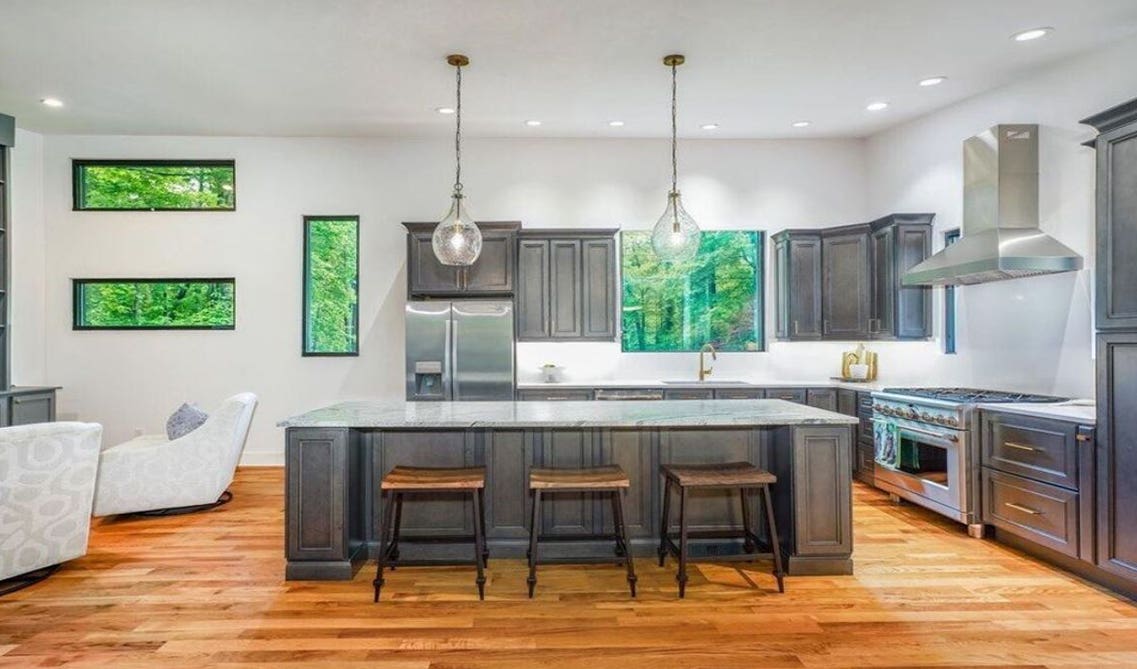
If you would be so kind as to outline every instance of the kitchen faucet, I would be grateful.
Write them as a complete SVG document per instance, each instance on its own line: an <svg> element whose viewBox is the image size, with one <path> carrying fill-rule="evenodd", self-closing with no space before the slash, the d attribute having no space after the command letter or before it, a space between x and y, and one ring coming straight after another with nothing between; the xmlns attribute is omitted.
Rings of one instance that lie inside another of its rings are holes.
<svg viewBox="0 0 1137 669"><path fill-rule="evenodd" d="M712 360L717 360L717 353L713 345L708 343L703 345L699 352L699 371L698 378L700 382L705 381L706 377L712 374L713 364L709 368L705 366L705 360L704 355L707 351L711 352Z"/></svg>

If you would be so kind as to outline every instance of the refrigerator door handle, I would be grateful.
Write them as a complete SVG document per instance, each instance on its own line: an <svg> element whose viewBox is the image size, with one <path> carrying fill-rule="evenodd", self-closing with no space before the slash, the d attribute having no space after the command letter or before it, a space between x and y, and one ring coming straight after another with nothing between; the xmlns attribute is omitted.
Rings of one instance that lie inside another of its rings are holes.
<svg viewBox="0 0 1137 669"><path fill-rule="evenodd" d="M457 318L453 318L448 324L448 328L450 328L448 339L448 352L452 348L451 359L447 369L452 370L451 398L454 402L462 399L460 382L458 346L459 336L459 323Z"/></svg>

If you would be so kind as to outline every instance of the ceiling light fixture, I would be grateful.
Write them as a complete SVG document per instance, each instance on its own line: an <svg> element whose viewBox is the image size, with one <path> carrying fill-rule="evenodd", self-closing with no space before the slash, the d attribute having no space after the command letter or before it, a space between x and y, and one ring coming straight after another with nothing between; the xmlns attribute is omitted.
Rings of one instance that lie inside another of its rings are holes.
<svg viewBox="0 0 1137 669"><path fill-rule="evenodd" d="M923 79L918 82L918 86L925 87L936 86L946 81L947 77L943 76L936 76Z"/></svg>
<svg viewBox="0 0 1137 669"><path fill-rule="evenodd" d="M685 211L677 185L677 67L685 62L684 55L673 54L664 57L663 64L671 68L671 123L672 127L671 150L672 184L665 210L655 225L652 232L652 247L657 255L666 262L679 262L691 259L697 254L701 240L701 231L692 217Z"/></svg>
<svg viewBox="0 0 1137 669"><path fill-rule="evenodd" d="M622 127L626 124L623 121L619 120L613 120L608 122L609 127Z"/></svg>
<svg viewBox="0 0 1137 669"><path fill-rule="evenodd" d="M810 121L803 120L792 123L792 127L797 128L803 128L807 127L811 125Z"/></svg>
<svg viewBox="0 0 1137 669"><path fill-rule="evenodd" d="M482 235L464 203L463 186L461 182L461 103L462 67L469 65L469 58L460 54L455 54L447 57L445 61L456 69L456 120L455 143L456 169L451 205L449 211L436 227L432 236L432 248L437 258L442 264L450 266L470 266L479 258L482 246Z"/></svg>
<svg viewBox="0 0 1137 669"><path fill-rule="evenodd" d="M531 127L537 127L542 125L542 122L539 120L526 120L524 125Z"/></svg>
<svg viewBox="0 0 1137 669"><path fill-rule="evenodd" d="M1032 41L1044 37L1053 31L1054 29L1050 27L1037 27L1039 28L1030 29L1019 32L1012 35L1012 39L1017 42L1023 42Z"/></svg>
<svg viewBox="0 0 1137 669"><path fill-rule="evenodd" d="M880 101L871 103L866 106L866 110L871 111L881 111L888 108L889 104L883 101Z"/></svg>
<svg viewBox="0 0 1137 669"><path fill-rule="evenodd" d="M64 106L62 101L56 98L50 97L41 99L41 103L46 106L54 108L59 108Z"/></svg>
<svg viewBox="0 0 1137 669"><path fill-rule="evenodd" d="M719 128L719 125L716 123L707 123L709 124L704 124L700 126L702 130L714 130Z"/></svg>

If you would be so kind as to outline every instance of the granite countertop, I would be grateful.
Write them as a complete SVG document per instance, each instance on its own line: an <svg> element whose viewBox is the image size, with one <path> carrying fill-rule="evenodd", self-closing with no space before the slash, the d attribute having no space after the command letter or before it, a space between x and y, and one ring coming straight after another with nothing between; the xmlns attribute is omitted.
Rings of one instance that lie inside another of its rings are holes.
<svg viewBox="0 0 1137 669"><path fill-rule="evenodd" d="M1096 424L1096 406L1092 400L1073 400L1068 402L1050 403L986 403L977 405L980 409L998 411L1045 418L1070 421L1082 424L1092 425Z"/></svg>
<svg viewBox="0 0 1137 669"><path fill-rule="evenodd" d="M746 388L750 387L767 388L822 388L827 387L840 388L865 392L876 392L898 384L883 384L878 381L868 382L856 382L828 379L817 381L797 381L775 380L749 381L726 383L714 380L702 382L694 381L687 383L665 383L660 380L605 380L588 382L578 381L552 383L540 382L520 382L515 386L519 390L563 390L609 388L618 388L685 389L700 388L715 389Z"/></svg>
<svg viewBox="0 0 1137 669"><path fill-rule="evenodd" d="M709 427L744 427L798 425L856 425L857 418L781 400L698 400L679 402L643 401L599 402L594 401L458 402L356 401L339 403L286 419L278 423L278 427L387 428L444 428L449 429L498 428Z"/></svg>

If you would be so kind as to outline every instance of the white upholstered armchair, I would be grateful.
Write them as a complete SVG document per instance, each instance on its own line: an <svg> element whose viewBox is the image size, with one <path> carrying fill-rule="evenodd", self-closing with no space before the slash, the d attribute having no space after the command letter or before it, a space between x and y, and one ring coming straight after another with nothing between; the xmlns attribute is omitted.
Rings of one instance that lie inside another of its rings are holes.
<svg viewBox="0 0 1137 669"><path fill-rule="evenodd" d="M75 422L58 422L4 428L0 430L0 580L27 578L27 584L39 579L30 574L40 572L40 578L51 572L45 569L86 554L102 432L101 425Z"/></svg>
<svg viewBox="0 0 1137 669"><path fill-rule="evenodd" d="M170 442L165 435L145 435L106 449L101 453L94 509L95 516L158 511L178 511L210 506L228 500L226 489L231 483L246 440L257 398L250 392L228 398L202 425L185 436Z"/></svg>

